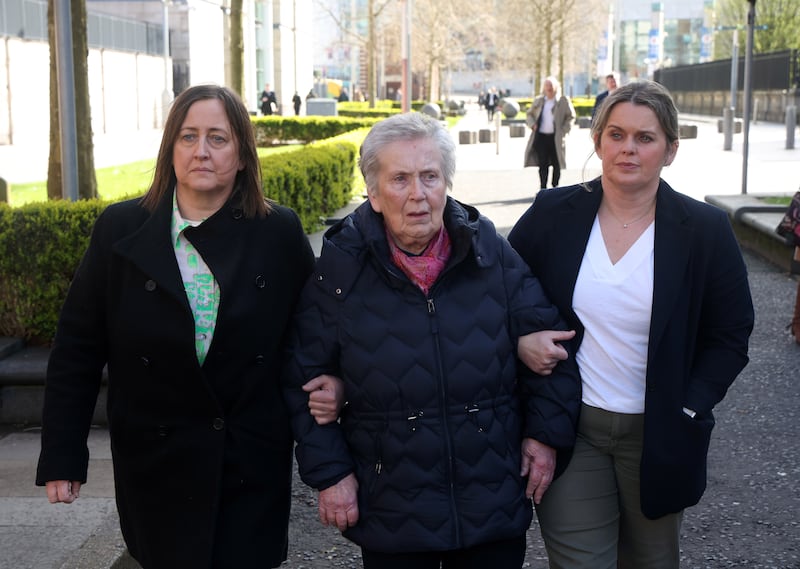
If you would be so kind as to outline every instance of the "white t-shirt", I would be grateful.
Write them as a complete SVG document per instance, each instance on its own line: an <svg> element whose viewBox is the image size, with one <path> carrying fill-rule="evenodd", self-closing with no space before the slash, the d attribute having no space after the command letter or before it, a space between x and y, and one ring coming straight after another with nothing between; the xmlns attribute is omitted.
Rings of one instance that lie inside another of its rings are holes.
<svg viewBox="0 0 800 569"><path fill-rule="evenodd" d="M542 108L539 127L539 132L546 134L552 134L555 132L554 115L554 108L556 103L555 98L551 99L546 98Z"/></svg>
<svg viewBox="0 0 800 569"><path fill-rule="evenodd" d="M614 412L634 414L644 412L648 343L652 309L654 258L654 242L655 222L651 224L616 264L611 263L601 232L599 221L595 218L573 294L573 309L585 327L584 337L576 357L582 378L583 402L588 405Z"/></svg>

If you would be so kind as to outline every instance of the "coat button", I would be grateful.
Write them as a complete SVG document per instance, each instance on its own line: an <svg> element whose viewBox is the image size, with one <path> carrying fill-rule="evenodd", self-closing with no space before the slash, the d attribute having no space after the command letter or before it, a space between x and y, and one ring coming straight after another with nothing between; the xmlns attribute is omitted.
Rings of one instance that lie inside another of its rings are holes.
<svg viewBox="0 0 800 569"><path fill-rule="evenodd" d="M232 215L233 219L240 220L243 216L243 210L237 208L232 211Z"/></svg>
<svg viewBox="0 0 800 569"><path fill-rule="evenodd" d="M317 280L319 281L322 281L324 278L322 274L320 274L317 276Z"/></svg>
<svg viewBox="0 0 800 569"><path fill-rule="evenodd" d="M260 289L262 289L265 287L266 283L265 279L262 275L258 275L255 280L255 286Z"/></svg>
<svg viewBox="0 0 800 569"><path fill-rule="evenodd" d="M151 292L155 290L157 285L156 284L154 280L150 279L148 279L145 283L144 287L146 291Z"/></svg>
<svg viewBox="0 0 800 569"><path fill-rule="evenodd" d="M337 295L341 295L342 294L342 290L341 288L337 288L336 287L335 292Z"/></svg>
<svg viewBox="0 0 800 569"><path fill-rule="evenodd" d="M255 359L256 366L257 365L263 365L265 361L265 357L262 355L257 355Z"/></svg>
<svg viewBox="0 0 800 569"><path fill-rule="evenodd" d="M214 430L219 431L223 430L225 426L225 422L224 419L218 417L213 420L212 427Z"/></svg>

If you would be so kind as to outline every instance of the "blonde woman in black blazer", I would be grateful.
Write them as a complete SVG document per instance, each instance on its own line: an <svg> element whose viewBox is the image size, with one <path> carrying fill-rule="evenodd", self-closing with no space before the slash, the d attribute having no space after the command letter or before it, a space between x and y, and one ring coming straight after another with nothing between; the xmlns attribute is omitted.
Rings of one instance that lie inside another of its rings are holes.
<svg viewBox="0 0 800 569"><path fill-rule="evenodd" d="M667 90L655 83L643 81L623 86L610 94L591 128L596 152L603 162L603 175L587 184L541 191L508 238L540 279L547 294L577 333L583 397L576 447L564 474L555 481L536 508L552 568L677 568L679 564L679 535L683 509L698 503L705 489L707 452L714 421L713 410L747 362L748 339L753 325L753 309L744 262L725 212L673 191L660 177L662 167L671 163L678 148L678 113Z"/></svg>

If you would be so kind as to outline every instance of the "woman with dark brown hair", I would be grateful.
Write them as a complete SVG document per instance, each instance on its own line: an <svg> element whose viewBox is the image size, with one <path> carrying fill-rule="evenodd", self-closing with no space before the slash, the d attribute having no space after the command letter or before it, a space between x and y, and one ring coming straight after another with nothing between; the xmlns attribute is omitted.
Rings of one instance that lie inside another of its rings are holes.
<svg viewBox="0 0 800 569"><path fill-rule="evenodd" d="M293 441L279 383L285 330L301 287L313 268L314 256L297 215L290 209L265 201L250 116L238 96L224 86L202 85L189 88L175 99L167 119L152 185L144 197L110 205L98 218L86 253L76 273L62 311L48 367L43 418L42 445L36 483L46 486L50 502L73 503L87 479L87 436L105 365L109 371L107 408L120 526L130 553L145 568L277 567L286 557Z"/></svg>

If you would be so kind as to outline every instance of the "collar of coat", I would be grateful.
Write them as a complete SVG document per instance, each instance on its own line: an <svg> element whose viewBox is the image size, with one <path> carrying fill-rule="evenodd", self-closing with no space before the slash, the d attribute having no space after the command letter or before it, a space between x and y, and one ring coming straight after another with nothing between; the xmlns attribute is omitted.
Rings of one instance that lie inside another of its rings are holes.
<svg viewBox="0 0 800 569"><path fill-rule="evenodd" d="M382 215L373 210L367 200L352 213L338 222L325 233L322 251L315 270L314 280L321 286L343 299L356 281L360 272L368 262L382 268L387 275L391 286L402 286L408 278L391 261ZM480 214L476 208L462 203L448 196L443 216L445 225L453 245L453 253L445 271L471 257L479 268L487 267L498 261L498 248L492 245L498 239L496 230L492 222Z"/></svg>

